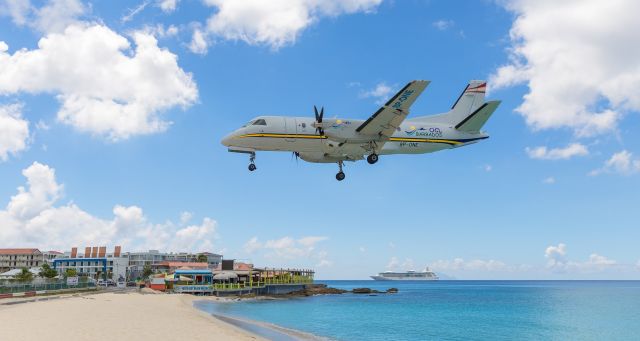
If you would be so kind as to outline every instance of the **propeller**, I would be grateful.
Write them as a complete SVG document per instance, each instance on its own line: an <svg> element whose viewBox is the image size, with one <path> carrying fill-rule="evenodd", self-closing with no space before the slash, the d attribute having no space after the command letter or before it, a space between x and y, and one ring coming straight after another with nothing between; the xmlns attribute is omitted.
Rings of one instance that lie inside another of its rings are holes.
<svg viewBox="0 0 640 341"><path fill-rule="evenodd" d="M315 119L317 124L321 124L322 122L323 117L324 113L324 107L321 107L321 109L319 113L318 110L316 106L314 104L314 109ZM317 131L320 135L324 135L324 131L321 125L316 127L316 133Z"/></svg>
<svg viewBox="0 0 640 341"><path fill-rule="evenodd" d="M294 151L293 153L292 151L292 160L295 155L296 163L297 164L298 164L298 160L300 156L299 152Z"/></svg>

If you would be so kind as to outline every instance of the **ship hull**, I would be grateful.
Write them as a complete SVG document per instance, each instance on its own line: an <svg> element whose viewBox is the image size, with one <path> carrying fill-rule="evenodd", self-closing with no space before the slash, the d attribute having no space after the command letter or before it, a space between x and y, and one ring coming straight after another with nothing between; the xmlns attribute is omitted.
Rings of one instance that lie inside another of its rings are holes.
<svg viewBox="0 0 640 341"><path fill-rule="evenodd" d="M405 277L407 278L399 277L392 277L374 276L370 276L373 280L380 281L433 281L438 280L438 277Z"/></svg>

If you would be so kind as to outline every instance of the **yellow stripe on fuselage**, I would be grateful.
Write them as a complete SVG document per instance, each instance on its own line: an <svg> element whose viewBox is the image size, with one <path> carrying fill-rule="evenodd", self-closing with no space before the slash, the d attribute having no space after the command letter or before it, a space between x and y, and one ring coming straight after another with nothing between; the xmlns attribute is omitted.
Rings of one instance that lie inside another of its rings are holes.
<svg viewBox="0 0 640 341"><path fill-rule="evenodd" d="M254 134L247 134L238 136L238 138L260 137L277 138L296 138L319 139L327 139L327 136L321 135L290 134L261 133L256 133ZM415 138L391 137L388 141L395 142L411 142L434 143L442 143L456 145L464 143L462 142L453 140L439 139Z"/></svg>
<svg viewBox="0 0 640 341"><path fill-rule="evenodd" d="M283 138L298 138L319 139L326 139L327 137L323 135L315 135L293 134L284 134L262 133L257 133L255 134L247 134L238 136L238 138L257 137Z"/></svg>

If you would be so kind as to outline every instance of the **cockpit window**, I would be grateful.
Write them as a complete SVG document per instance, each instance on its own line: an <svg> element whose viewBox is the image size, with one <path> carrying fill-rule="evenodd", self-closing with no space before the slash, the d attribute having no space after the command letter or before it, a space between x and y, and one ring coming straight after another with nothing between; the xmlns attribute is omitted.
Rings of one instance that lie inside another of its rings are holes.
<svg viewBox="0 0 640 341"><path fill-rule="evenodd" d="M263 119L259 119L254 122L253 121L253 125L265 125L265 126L267 125L265 120Z"/></svg>

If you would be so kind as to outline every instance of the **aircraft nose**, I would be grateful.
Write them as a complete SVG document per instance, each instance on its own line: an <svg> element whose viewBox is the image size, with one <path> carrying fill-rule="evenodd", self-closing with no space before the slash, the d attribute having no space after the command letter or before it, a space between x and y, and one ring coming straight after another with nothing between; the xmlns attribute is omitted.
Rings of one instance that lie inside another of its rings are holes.
<svg viewBox="0 0 640 341"><path fill-rule="evenodd" d="M233 138L234 134L232 133L227 135L221 140L221 142L222 144L227 147L231 146L231 141Z"/></svg>

